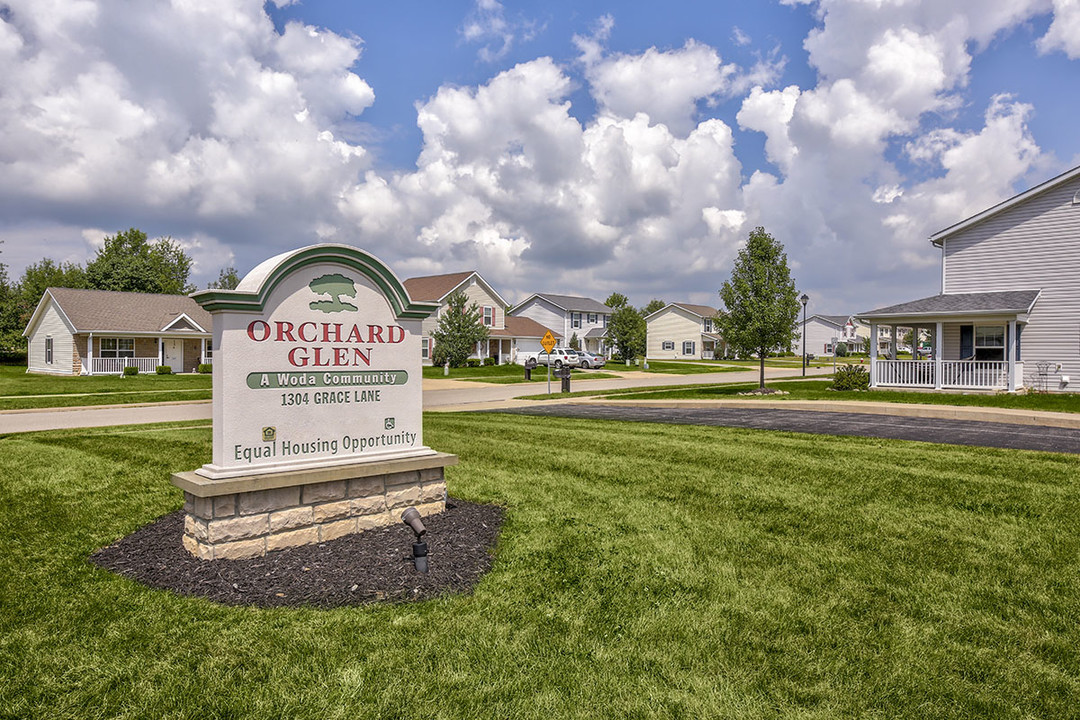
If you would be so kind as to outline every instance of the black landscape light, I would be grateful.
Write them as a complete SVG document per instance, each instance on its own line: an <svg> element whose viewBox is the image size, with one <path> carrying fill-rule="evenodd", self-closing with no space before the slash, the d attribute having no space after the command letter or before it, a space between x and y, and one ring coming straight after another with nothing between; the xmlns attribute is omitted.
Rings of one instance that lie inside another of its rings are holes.
<svg viewBox="0 0 1080 720"><path fill-rule="evenodd" d="M416 508L410 507L403 512L401 517L402 521L410 527L416 535L417 541L413 543L413 558L415 569L420 572L424 573L428 573L428 545L420 539L427 532L420 515Z"/></svg>

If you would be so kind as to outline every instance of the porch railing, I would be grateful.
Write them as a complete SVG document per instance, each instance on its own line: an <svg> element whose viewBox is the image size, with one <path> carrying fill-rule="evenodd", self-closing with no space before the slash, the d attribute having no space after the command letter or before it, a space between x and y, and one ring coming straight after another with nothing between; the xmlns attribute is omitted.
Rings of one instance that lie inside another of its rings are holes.
<svg viewBox="0 0 1080 720"><path fill-rule="evenodd" d="M158 357L138 357L106 358L94 357L91 362L91 374L122 374L124 368L131 366L137 367L140 373L154 373L161 363Z"/></svg>
<svg viewBox="0 0 1080 720"><path fill-rule="evenodd" d="M961 360L959 361L942 361L940 387L952 389L1003 389L1009 386L1009 369L1007 361L983 361ZM935 375L935 362L931 360L877 360L876 365L876 384L884 386L907 387L938 387ZM1018 362L1017 373L1018 384L1022 384L1022 367Z"/></svg>

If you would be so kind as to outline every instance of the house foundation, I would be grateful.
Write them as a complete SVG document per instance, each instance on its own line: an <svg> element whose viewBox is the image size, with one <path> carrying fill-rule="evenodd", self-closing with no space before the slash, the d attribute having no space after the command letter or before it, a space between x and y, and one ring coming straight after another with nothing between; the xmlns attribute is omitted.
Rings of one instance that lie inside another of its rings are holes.
<svg viewBox="0 0 1080 720"><path fill-rule="evenodd" d="M362 531L399 522L401 513L410 506L425 516L444 511L446 498L445 467L457 463L458 457L440 452L424 456L211 480L192 471L174 474L171 481L185 492L183 546L196 557L206 560L252 558L274 550L324 542Z"/></svg>

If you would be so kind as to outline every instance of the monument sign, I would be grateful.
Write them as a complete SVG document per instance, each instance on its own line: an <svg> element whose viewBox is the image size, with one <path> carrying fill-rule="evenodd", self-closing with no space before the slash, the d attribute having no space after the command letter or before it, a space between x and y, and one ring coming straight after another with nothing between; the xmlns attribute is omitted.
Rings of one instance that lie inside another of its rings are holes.
<svg viewBox="0 0 1080 720"><path fill-rule="evenodd" d="M173 482L186 491L185 545L196 555L207 559L259 555L274 549L325 540L397 521L394 513L415 505L423 515L443 510L445 495L443 468L457 460L423 445L420 325L439 305L412 301L396 276L375 257L351 246L326 244L303 248L268 259L249 273L234 290L206 290L192 296L213 315L213 461L192 472L173 475Z"/></svg>

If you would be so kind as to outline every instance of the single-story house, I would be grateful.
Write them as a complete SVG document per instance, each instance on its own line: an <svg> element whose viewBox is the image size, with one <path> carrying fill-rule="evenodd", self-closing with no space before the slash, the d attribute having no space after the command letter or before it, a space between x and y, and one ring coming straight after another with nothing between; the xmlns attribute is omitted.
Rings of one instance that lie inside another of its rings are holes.
<svg viewBox="0 0 1080 720"><path fill-rule="evenodd" d="M718 310L712 307L685 303L671 303L646 317L647 335L646 359L713 359L726 355L726 346L717 331L716 322Z"/></svg>
<svg viewBox="0 0 1080 720"><path fill-rule="evenodd" d="M872 344L876 344L881 326L910 327L929 336L932 350L929 359L896 360L895 332L888 360L871 360L871 382L874 387L925 387L1015 391L1023 387L1074 392L1080 391L1080 166L934 234L929 240L941 251L940 294L859 313L859 320L870 325Z"/></svg>
<svg viewBox="0 0 1080 720"><path fill-rule="evenodd" d="M824 355L831 356L834 350L833 343L845 343L849 352L866 352L866 338L858 332L863 328L853 316L845 315L831 315L815 314L807 318L805 323L806 353L818 356ZM801 357L803 350L802 339L803 325L800 321L798 329L800 336L793 345L793 351Z"/></svg>
<svg viewBox="0 0 1080 720"><path fill-rule="evenodd" d="M47 288L22 334L28 339L28 372L64 375L120 374L126 366L135 366L142 372L155 372L158 366L169 365L174 372L196 372L198 364L210 362L212 351L212 317L188 296L61 288Z"/></svg>
<svg viewBox="0 0 1080 720"><path fill-rule="evenodd" d="M568 344L576 333L580 343L580 349L603 355L608 355L607 328L613 309L591 298L543 293L535 293L509 310L511 316L530 318L545 327L561 329L562 336L566 338Z"/></svg>
<svg viewBox="0 0 1080 720"><path fill-rule="evenodd" d="M514 363L518 352L542 352L540 341L550 329L526 317L507 317L505 310L508 304L476 271L410 278L403 283L412 300L440 303L440 309L422 322L421 350L423 363L430 366L434 342L430 334L438 325L438 320L448 308L448 298L456 292L461 292L467 297L467 306L474 302L481 310L481 318L489 333L488 340L479 344L472 357L479 359L493 358L499 364ZM551 330L558 340L562 335Z"/></svg>

